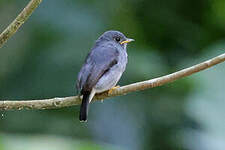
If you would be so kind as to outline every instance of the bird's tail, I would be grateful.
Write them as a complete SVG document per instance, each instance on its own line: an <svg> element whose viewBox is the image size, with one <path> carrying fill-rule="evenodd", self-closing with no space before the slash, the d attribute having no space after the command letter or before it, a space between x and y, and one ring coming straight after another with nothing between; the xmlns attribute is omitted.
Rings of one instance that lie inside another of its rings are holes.
<svg viewBox="0 0 225 150"><path fill-rule="evenodd" d="M83 95L82 102L80 109L80 113L79 118L80 121L85 122L87 121L88 113L88 108L89 104L91 101L95 93L94 91L93 93L93 89L91 92L89 91L82 92Z"/></svg>

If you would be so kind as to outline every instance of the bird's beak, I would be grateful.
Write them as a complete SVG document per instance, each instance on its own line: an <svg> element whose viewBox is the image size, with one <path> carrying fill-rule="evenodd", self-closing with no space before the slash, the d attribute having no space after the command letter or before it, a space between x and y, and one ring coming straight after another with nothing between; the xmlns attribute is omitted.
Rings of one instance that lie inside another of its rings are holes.
<svg viewBox="0 0 225 150"><path fill-rule="evenodd" d="M120 42L120 44L123 44L128 43L136 40L133 39L130 39L128 38L124 41Z"/></svg>

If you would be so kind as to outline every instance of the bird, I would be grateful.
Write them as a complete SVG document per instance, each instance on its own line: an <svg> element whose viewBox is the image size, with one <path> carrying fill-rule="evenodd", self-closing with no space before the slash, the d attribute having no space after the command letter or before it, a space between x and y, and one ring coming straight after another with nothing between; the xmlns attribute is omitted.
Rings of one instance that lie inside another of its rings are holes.
<svg viewBox="0 0 225 150"><path fill-rule="evenodd" d="M96 40L94 45L91 50L86 57L84 63L81 68L77 78L76 88L79 93L80 98L82 94L82 102L80 108L79 120L82 122L87 122L88 116L88 110L89 104L93 98L96 93L100 93L114 88L121 77L121 76L125 70L128 61L127 48L127 43L134 41L134 39L128 38L122 33L119 31L111 30L105 32Z"/></svg>

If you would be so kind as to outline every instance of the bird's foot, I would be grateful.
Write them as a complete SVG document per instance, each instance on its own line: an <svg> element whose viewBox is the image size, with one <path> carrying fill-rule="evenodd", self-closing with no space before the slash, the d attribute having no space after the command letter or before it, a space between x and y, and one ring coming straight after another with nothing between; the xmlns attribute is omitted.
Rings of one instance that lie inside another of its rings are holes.
<svg viewBox="0 0 225 150"><path fill-rule="evenodd" d="M115 89L120 88L119 84L118 86L115 86L108 90L108 94L112 94Z"/></svg>

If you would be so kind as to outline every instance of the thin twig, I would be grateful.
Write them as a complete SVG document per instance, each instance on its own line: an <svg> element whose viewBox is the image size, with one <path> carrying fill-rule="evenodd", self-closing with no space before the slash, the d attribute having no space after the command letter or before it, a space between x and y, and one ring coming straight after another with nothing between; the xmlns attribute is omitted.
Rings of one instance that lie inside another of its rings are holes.
<svg viewBox="0 0 225 150"><path fill-rule="evenodd" d="M0 35L0 49L7 41L20 27L29 17L32 13L38 6L42 1L43 0L31 0L18 16L16 18Z"/></svg>
<svg viewBox="0 0 225 150"><path fill-rule="evenodd" d="M128 93L142 90L155 87L160 86L165 84L190 75L201 71L211 67L217 64L221 63L225 61L225 53L206 61L188 68L179 71L174 73L157 78L150 80L135 83L118 88L109 93L107 91L103 93L99 94L94 97L95 100L101 100L106 98L115 96L124 95ZM75 105L79 105L81 102L80 98L77 96L70 96L72 97L56 98L40 100L36 100L16 101L12 100L8 101L0 101L0 110L11 110L32 109L53 109L71 106Z"/></svg>

